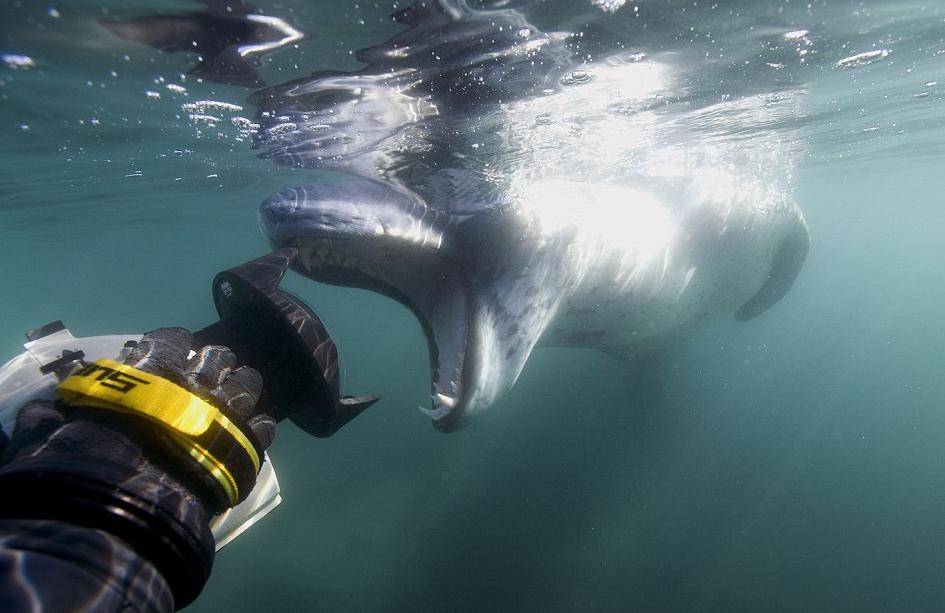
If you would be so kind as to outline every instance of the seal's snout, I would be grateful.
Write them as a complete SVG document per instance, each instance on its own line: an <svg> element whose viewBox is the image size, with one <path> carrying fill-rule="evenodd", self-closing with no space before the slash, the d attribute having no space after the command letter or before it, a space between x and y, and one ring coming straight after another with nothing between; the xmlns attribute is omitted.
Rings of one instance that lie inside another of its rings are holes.
<svg viewBox="0 0 945 613"><path fill-rule="evenodd" d="M275 245L279 245L283 238L280 234L280 230L287 221L291 220L295 212L300 208L300 195L298 189L292 188L271 195L260 204L257 215L258 225L265 236Z"/></svg>
<svg viewBox="0 0 945 613"><path fill-rule="evenodd" d="M288 242L303 236L346 238L385 239L401 243L412 243L418 246L440 248L446 223L446 215L427 208L416 195L377 182L360 179L348 179L343 181L304 185L277 192L261 203L258 214L259 226L275 247L285 246Z"/></svg>

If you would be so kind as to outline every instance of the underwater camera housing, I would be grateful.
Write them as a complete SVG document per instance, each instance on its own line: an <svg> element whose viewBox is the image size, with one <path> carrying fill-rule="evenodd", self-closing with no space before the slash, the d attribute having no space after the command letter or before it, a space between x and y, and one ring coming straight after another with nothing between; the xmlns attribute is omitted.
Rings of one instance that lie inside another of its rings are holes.
<svg viewBox="0 0 945 613"><path fill-rule="evenodd" d="M286 271L298 252L288 247L217 274L212 283L213 298L220 320L194 333L194 350L210 344L221 344L232 348L240 364L254 367L263 376L263 391L256 408L271 415L278 421L289 420L316 437L328 437L378 400L378 396L344 397L340 393L337 349L321 320L301 299L278 287ZM4 433L11 434L20 408L32 399L56 399L56 386L79 365L102 358L123 359L140 338L142 334L108 335L79 338L74 336L61 321L57 321L28 332L24 352L0 366L0 424ZM282 502L278 481L267 452L254 488L243 502L212 519L210 526L218 550L230 542Z"/></svg>
<svg viewBox="0 0 945 613"><path fill-rule="evenodd" d="M194 333L195 349L208 345L223 345L231 348L241 362L261 372L264 385L256 410L270 415L278 421L288 418L308 433L318 437L328 437L378 400L379 396L340 396L337 349L324 325L315 313L299 298L277 286L297 253L295 248L285 248L217 274L213 281L213 298L220 320Z"/></svg>

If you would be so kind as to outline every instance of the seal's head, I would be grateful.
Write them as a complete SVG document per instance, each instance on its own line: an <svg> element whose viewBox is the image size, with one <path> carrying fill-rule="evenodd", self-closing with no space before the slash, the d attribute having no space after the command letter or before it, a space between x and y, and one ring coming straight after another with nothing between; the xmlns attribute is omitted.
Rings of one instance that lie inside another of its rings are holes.
<svg viewBox="0 0 945 613"><path fill-rule="evenodd" d="M292 266L300 273L317 281L374 290L401 302L416 315L426 335L430 354L433 408L424 410L439 430L450 431L464 426L469 418L490 405L514 383L553 310L556 294L525 280L525 272L535 273L534 251L508 248L528 243L506 238L514 230L513 217L495 211L474 216L452 214L426 207L416 196L377 182L362 180L347 180L334 183L320 183L283 190L267 198L259 208L259 225L274 246L293 246L301 252Z"/></svg>

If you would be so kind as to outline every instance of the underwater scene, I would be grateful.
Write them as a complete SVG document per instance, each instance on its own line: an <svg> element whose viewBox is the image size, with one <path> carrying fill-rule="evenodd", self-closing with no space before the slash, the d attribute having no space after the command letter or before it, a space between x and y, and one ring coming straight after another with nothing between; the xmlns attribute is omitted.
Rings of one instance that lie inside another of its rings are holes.
<svg viewBox="0 0 945 613"><path fill-rule="evenodd" d="M190 0L127 2L0 0L0 363L20 353L28 330L61 319L76 336L141 333L166 325L200 329L217 318L210 287L214 274L283 247L298 250L283 286L316 310L337 346L343 394L380 394L381 399L330 437L318 438L285 420L268 452L280 484L283 503L218 553L210 582L187 611L643 611L942 611L945 598L945 5L936 2L823 0L385 0L377 2Z"/></svg>

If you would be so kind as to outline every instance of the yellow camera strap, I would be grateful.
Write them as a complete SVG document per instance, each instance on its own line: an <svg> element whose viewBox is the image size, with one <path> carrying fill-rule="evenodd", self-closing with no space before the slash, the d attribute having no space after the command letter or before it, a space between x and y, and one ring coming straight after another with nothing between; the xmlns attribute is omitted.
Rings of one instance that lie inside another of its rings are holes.
<svg viewBox="0 0 945 613"><path fill-rule="evenodd" d="M142 415L164 426L191 457L219 483L232 507L248 494L260 469L260 451L248 435L217 408L187 390L164 378L109 359L100 359L67 378L57 388L60 398L74 406L97 407L126 413Z"/></svg>

